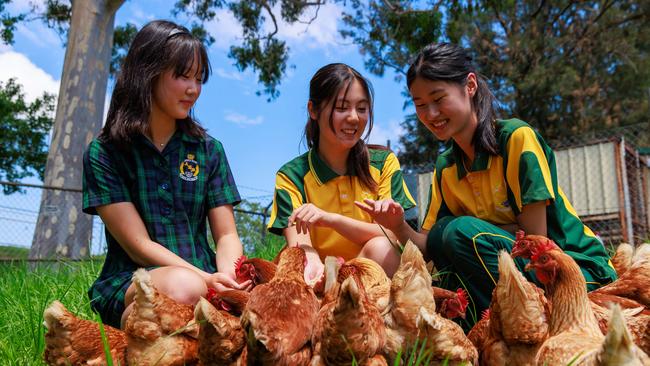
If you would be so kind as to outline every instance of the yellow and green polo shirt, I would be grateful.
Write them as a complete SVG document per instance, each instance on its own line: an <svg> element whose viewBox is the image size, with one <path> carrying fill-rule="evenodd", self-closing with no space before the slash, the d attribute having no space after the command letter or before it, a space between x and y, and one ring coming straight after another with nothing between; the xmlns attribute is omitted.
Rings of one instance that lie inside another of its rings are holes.
<svg viewBox="0 0 650 366"><path fill-rule="evenodd" d="M270 232L281 235L293 210L306 203L311 203L323 210L336 213L365 222L372 222L372 218L362 210L355 206L354 201L362 201L367 198L377 200L390 198L401 204L405 210L414 207L415 203L404 181L399 162L395 155L388 150L376 149L369 149L370 173L378 184L377 193L370 192L356 176L339 175L326 165L313 149L284 165L277 173L273 207L268 228ZM327 256L340 256L347 260L356 257L363 247L347 239L331 228L317 227L310 232L311 243L323 260Z"/></svg>
<svg viewBox="0 0 650 366"><path fill-rule="evenodd" d="M516 217L525 205L542 201L546 201L547 230L548 236L577 261L582 268L586 267L605 283L615 276L604 247L591 230L581 222L575 210L558 185L555 157L553 152L540 135L526 123L517 119L495 121L499 148L499 155L491 155L478 151L471 167L465 167L462 150L455 143L438 157L433 175L427 212L422 225L423 229L430 230L438 219L447 216L473 216L495 225L516 224Z"/></svg>

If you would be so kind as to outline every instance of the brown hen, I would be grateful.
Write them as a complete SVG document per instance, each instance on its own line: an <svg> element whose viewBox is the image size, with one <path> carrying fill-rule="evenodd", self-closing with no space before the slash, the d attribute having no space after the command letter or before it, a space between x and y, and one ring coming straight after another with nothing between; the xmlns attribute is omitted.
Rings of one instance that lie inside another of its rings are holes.
<svg viewBox="0 0 650 366"><path fill-rule="evenodd" d="M597 365L596 355L604 340L591 306L586 289L586 282L578 265L571 257L566 254L551 240L547 239L529 243L531 260L526 269L535 270L537 278L546 288L546 295L551 304L551 313L549 323L549 338L542 344L535 358L535 365L565 365L571 363L575 365Z"/></svg>
<svg viewBox="0 0 650 366"><path fill-rule="evenodd" d="M382 267L376 262L370 259L359 257L350 260L346 262L341 266L338 277L338 282L341 283L347 278L351 276L355 276L360 284L362 284L370 302L374 304L381 314L385 314L389 303L391 281L386 274Z"/></svg>
<svg viewBox="0 0 650 366"><path fill-rule="evenodd" d="M430 351L433 362L442 362L446 360L451 364L465 363L476 364L478 360L477 350L467 338L460 326L436 313L435 301L431 289L432 279L420 251L410 240L405 246L401 258L400 264L392 279L390 305L390 310L385 319L387 330L386 354L393 360L398 352L406 350L415 344L417 340L426 340L426 348Z"/></svg>
<svg viewBox="0 0 650 366"><path fill-rule="evenodd" d="M498 260L499 279L493 293L489 314L489 328L487 336L479 350L482 365L532 365L537 351L548 335L548 321L550 313L549 305L543 291L524 278L523 274L519 271L510 255L503 250L499 255Z"/></svg>
<svg viewBox="0 0 650 366"><path fill-rule="evenodd" d="M306 259L304 249L296 247L288 247L281 252L275 277L268 283L259 285L251 291L250 298L241 318L241 323L247 336L248 358L249 364L272 365L307 365L311 358L310 340L319 307L319 303L311 287L304 282L304 270Z"/></svg>
<svg viewBox="0 0 650 366"><path fill-rule="evenodd" d="M44 325L47 329L45 336L45 347L44 360L49 365L63 366L92 365L107 364L98 322L78 318L71 313L58 301L54 301L44 312ZM104 330L113 363L125 365L126 337L124 332L104 324Z"/></svg>
<svg viewBox="0 0 650 366"><path fill-rule="evenodd" d="M212 365L217 365L238 366L246 364L246 358L245 345L246 343L244 331L241 326L239 317L232 314L225 310L216 308L211 302L201 297L195 308L195 319L200 327L198 351L200 363L205 366ZM245 304L230 305L235 308L245 306ZM225 300L220 299L219 304L226 304Z"/></svg>
<svg viewBox="0 0 650 366"><path fill-rule="evenodd" d="M376 306L370 301L363 284L354 274L344 280L335 299L327 303L320 309L318 318L311 341L315 346L315 351L321 359L312 361L312 365L350 365L354 359L360 365L365 365L382 351L386 338L384 322ZM326 268L328 276L332 271ZM330 265L326 257L326 266Z"/></svg>
<svg viewBox="0 0 650 366"><path fill-rule="evenodd" d="M599 352L596 357L599 366L642 365L650 365L650 357L638 347L634 343L626 325L621 309L618 305L614 304L610 312L609 329Z"/></svg>
<svg viewBox="0 0 650 366"><path fill-rule="evenodd" d="M260 258L248 258L242 255L235 263L235 268L236 280L239 284L249 279L254 287L255 286L263 283L267 283L274 277L277 267L276 263Z"/></svg>
<svg viewBox="0 0 650 366"><path fill-rule="evenodd" d="M194 316L193 306L178 303L156 289L148 272L144 269L138 269L133 276L133 283L135 287L134 306L132 311L127 319L125 329L128 344L127 351L127 360L130 365L146 366L151 365L163 366L192 365L198 363L198 326L193 322Z"/></svg>

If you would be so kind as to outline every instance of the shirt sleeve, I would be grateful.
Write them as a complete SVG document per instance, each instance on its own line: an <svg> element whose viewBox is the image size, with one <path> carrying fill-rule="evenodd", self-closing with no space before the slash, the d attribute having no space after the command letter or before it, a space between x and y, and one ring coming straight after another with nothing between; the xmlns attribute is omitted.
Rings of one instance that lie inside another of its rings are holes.
<svg viewBox="0 0 650 366"><path fill-rule="evenodd" d="M110 154L104 145L97 140L93 140L89 145L83 157L83 179L82 183L83 199L83 205L82 209L84 213L95 215L97 214L96 207L112 203L123 202L131 202L131 196L123 177L118 170L114 155Z"/></svg>
<svg viewBox="0 0 650 366"><path fill-rule="evenodd" d="M439 215L446 216L448 211L445 207L437 177L437 172L435 169L432 173L430 190L429 191L429 198L428 203L426 207L426 213L422 225L422 229L426 230L430 230L437 221L439 219Z"/></svg>
<svg viewBox="0 0 650 366"><path fill-rule="evenodd" d="M523 206L537 202L551 200L555 199L552 185L551 170L541 142L532 128L528 127L520 127L513 132L508 141L506 147L507 156L506 177L508 185L513 193L518 212L521 212Z"/></svg>
<svg viewBox="0 0 650 366"><path fill-rule="evenodd" d="M276 180L273 204L270 220L267 227L269 231L280 236L284 228L288 227L288 217L292 214L293 210L301 206L304 202L302 193L294 183L283 172L278 172L276 175Z"/></svg>
<svg viewBox="0 0 650 366"><path fill-rule="evenodd" d="M228 204L235 206L241 201L231 170L229 166L223 146L219 141L213 140L214 143L209 145L208 155L214 163L210 172L207 183L208 187L207 200L208 209Z"/></svg>
<svg viewBox="0 0 650 366"><path fill-rule="evenodd" d="M381 172L378 190L379 199L384 199L391 198L402 206L406 210L411 208L416 205L415 201L411 195L405 182L398 159L393 153L389 153L384 164Z"/></svg>

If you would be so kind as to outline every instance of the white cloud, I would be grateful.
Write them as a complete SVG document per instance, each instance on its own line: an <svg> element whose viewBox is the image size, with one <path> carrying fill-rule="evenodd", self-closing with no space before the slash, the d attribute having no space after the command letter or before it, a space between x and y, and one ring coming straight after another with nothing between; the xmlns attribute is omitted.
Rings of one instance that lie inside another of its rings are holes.
<svg viewBox="0 0 650 366"><path fill-rule="evenodd" d="M0 81L5 82L10 78L14 78L22 85L27 101L32 101L42 95L44 91L56 95L59 91L60 80L56 80L49 74L31 62L25 55L11 50L0 53Z"/></svg>
<svg viewBox="0 0 650 366"><path fill-rule="evenodd" d="M340 47L343 42L339 34L338 23L343 11L342 7L334 3L330 3L320 6L316 19L310 24L306 24L316 13L316 6L309 7L301 17L300 21L289 25L280 18L280 3L277 3L273 10L278 22L278 38L286 41L290 47L296 49L304 47L313 48L320 48L328 46ZM242 36L242 27L229 10L220 8L216 13L216 20L207 24L206 29L215 39L214 47L221 49L228 49L231 45L240 43ZM263 15L267 18L263 28L266 33L274 30L273 23L268 15L263 11Z"/></svg>
<svg viewBox="0 0 650 366"><path fill-rule="evenodd" d="M254 118L249 117L245 115L236 112L228 111L226 113L225 119L230 122L240 125L258 125L262 123L264 119L263 116L258 116Z"/></svg>
<svg viewBox="0 0 650 366"><path fill-rule="evenodd" d="M218 76L225 79L228 79L241 81L244 78L242 77L243 73L236 71L226 71L226 70L222 68L218 68L213 70L214 73ZM251 69L247 69L247 73L249 70Z"/></svg>
<svg viewBox="0 0 650 366"><path fill-rule="evenodd" d="M388 140L390 140L391 148L394 151L398 151L400 146L399 145L399 137L404 134L404 130L400 124L400 122L395 120L390 120L386 126L378 124L375 120L371 134L370 133L369 143L374 144L386 145Z"/></svg>
<svg viewBox="0 0 650 366"><path fill-rule="evenodd" d="M26 37L28 41L37 46L43 48L61 48L63 43L61 38L54 30L49 28L43 24L36 21L18 24L16 28L16 33Z"/></svg>
<svg viewBox="0 0 650 366"><path fill-rule="evenodd" d="M220 9L216 11L215 20L212 21L206 24L206 29L215 39L213 47L224 50L228 50L231 45L239 43L238 39L241 39L242 31L241 26L229 10L225 9Z"/></svg>
<svg viewBox="0 0 650 366"><path fill-rule="evenodd" d="M279 19L278 25L280 38L287 40L290 46L306 46L310 48L317 48L325 46L337 46L342 42L338 28L338 22L341 17L344 9L335 3L326 3L318 9L314 6L309 7L301 17L300 22L296 22L292 24L288 24ZM268 32L274 28L272 22L268 21L265 25ZM275 8L276 14L280 14L280 4L278 3ZM316 18L309 24L304 24L310 20L316 16Z"/></svg>

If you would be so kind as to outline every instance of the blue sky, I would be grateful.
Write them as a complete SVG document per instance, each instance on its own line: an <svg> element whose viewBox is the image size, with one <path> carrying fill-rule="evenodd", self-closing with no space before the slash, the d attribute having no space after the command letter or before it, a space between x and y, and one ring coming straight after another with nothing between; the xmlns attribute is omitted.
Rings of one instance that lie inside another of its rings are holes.
<svg viewBox="0 0 650 366"><path fill-rule="evenodd" d="M375 89L375 127L370 137L371 142L385 144L389 138L394 149L401 131L399 123L406 112L402 109L404 98L401 94L404 84L394 81L394 74L389 73L382 78L373 77L363 68L363 61L356 46L339 36L341 8L334 3L320 8L318 19L309 26L302 24L280 27L280 37L288 42L290 48L289 67L279 89L281 94L275 101L267 102L265 96L258 96L254 93L261 88L251 70L241 73L232 65L233 61L227 58L228 47L240 38L240 30L237 23L227 11L220 11L216 21L207 26L216 40L209 50L213 73L195 108L195 114L211 135L223 143L242 197L268 202L271 198L275 173L282 164L305 151L301 138L307 114L306 109L309 79L317 69L330 62L345 62L356 68L369 78ZM60 36L37 21L18 26L14 46L0 46L0 82L15 76L24 86L29 99L46 91L57 93L65 53ZM125 2L116 15L116 25L128 22L141 26L150 20L161 18L171 19L171 10L175 1L151 1L133 0ZM29 0L16 0L9 6L9 10L24 10L29 8Z"/></svg>

